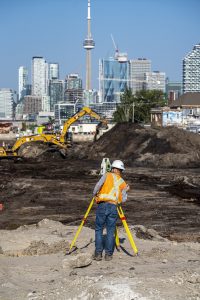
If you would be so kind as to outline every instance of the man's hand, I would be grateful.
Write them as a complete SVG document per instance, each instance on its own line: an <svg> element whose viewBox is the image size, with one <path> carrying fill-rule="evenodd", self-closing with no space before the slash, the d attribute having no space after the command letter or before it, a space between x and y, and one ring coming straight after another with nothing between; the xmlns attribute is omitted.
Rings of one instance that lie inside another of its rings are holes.
<svg viewBox="0 0 200 300"><path fill-rule="evenodd" d="M130 190L130 186L127 184L125 188L126 192Z"/></svg>

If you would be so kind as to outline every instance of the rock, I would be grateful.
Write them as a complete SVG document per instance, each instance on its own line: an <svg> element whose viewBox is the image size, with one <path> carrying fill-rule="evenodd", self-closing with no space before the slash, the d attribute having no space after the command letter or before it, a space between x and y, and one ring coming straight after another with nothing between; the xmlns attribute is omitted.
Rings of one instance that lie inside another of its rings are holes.
<svg viewBox="0 0 200 300"><path fill-rule="evenodd" d="M189 282L193 284L200 284L200 275L196 273L195 273L190 276L192 277L188 279L188 283Z"/></svg>
<svg viewBox="0 0 200 300"><path fill-rule="evenodd" d="M164 241L168 240L162 237L153 229L147 229L145 226L141 225L136 225L134 226L133 227L133 228L136 232L136 237L143 239L148 239L156 241Z"/></svg>
<svg viewBox="0 0 200 300"><path fill-rule="evenodd" d="M82 253L77 255L69 257L71 256L69 256L65 259L62 261L62 265L64 269L70 268L74 269L76 268L80 268L89 266L92 262L92 259L91 254L83 253Z"/></svg>
<svg viewBox="0 0 200 300"><path fill-rule="evenodd" d="M163 259L162 263L165 264L169 261L167 259Z"/></svg>
<svg viewBox="0 0 200 300"><path fill-rule="evenodd" d="M99 175L99 170L95 169L91 169L88 173L88 175L93 175L94 176Z"/></svg>

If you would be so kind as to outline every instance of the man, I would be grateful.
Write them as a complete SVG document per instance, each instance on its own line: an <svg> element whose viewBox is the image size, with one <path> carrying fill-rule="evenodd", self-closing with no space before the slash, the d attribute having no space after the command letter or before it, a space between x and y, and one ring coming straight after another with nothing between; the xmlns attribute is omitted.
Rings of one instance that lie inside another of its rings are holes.
<svg viewBox="0 0 200 300"><path fill-rule="evenodd" d="M129 189L129 187L121 177L123 171L125 170L123 162L119 160L115 160L111 166L111 172L104 174L96 185L93 192L94 196L96 196L97 208L96 212L95 235L95 253L92 259L98 260L102 260L103 244L103 230L105 225L107 233L105 244L105 260L108 261L112 259L114 248L115 241L114 236L116 225L117 217L118 219L117 205L127 200L127 192Z"/></svg>

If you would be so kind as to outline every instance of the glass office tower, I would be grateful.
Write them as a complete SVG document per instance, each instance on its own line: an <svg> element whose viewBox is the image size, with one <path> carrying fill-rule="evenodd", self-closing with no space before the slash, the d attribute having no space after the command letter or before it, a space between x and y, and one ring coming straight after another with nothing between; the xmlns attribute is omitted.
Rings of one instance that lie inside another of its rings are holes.
<svg viewBox="0 0 200 300"><path fill-rule="evenodd" d="M129 63L127 59L127 55L125 53L124 56L120 56L119 58L120 59L111 57L107 59L104 59L100 60L99 65L99 81L100 97L100 101L103 102L120 102L120 96L125 90L128 86L129 76Z"/></svg>

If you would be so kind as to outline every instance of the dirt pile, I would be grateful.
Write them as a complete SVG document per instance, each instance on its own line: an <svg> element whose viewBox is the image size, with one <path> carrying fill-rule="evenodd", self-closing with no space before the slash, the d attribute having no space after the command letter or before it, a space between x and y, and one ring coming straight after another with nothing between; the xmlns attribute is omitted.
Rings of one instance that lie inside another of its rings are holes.
<svg viewBox="0 0 200 300"><path fill-rule="evenodd" d="M87 151L87 157L92 158L103 157L107 156L112 159L119 158L126 160L131 163L141 166L147 165L159 167L194 167L199 166L200 150L200 136L196 134L180 129L174 127L158 128L144 128L136 124L128 123L121 124L118 124L108 132L106 133L95 143Z"/></svg>

